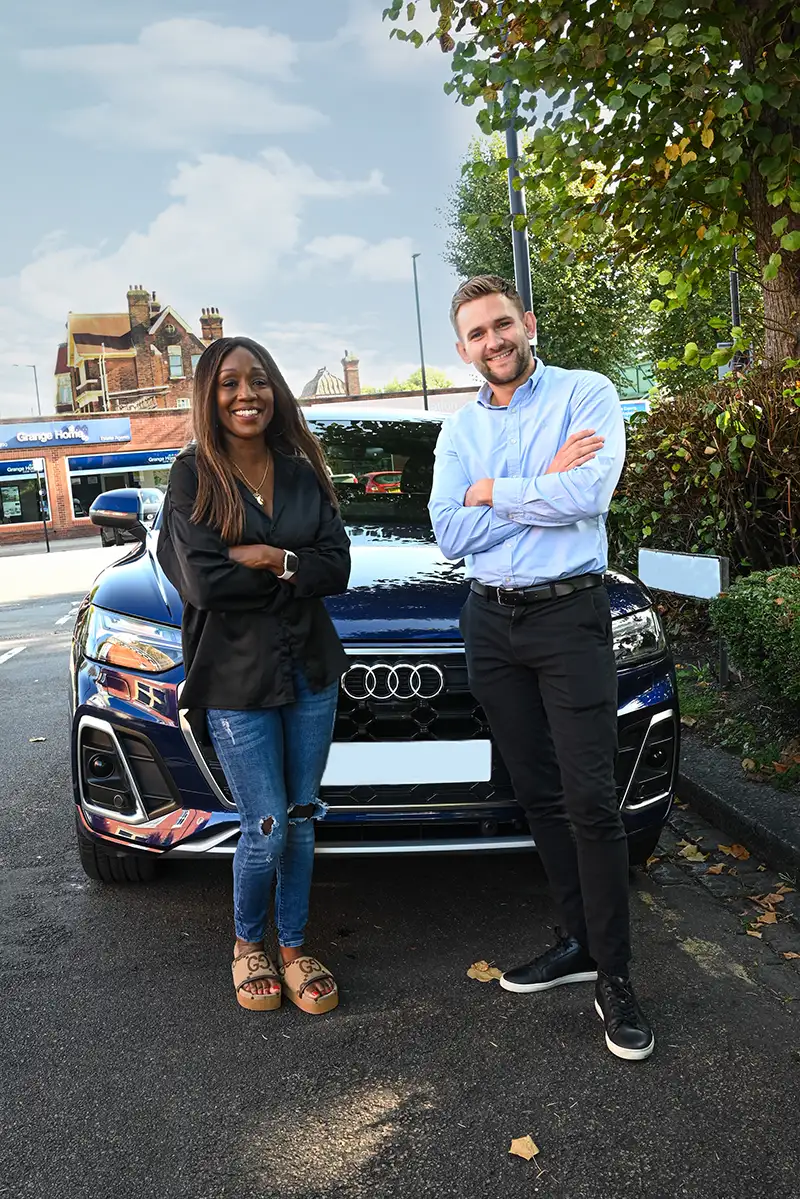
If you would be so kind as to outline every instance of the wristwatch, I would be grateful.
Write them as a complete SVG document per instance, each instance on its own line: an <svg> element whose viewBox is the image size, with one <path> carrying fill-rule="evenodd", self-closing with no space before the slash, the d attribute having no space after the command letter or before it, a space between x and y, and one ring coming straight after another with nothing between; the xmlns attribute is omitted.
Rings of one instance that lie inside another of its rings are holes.
<svg viewBox="0 0 800 1199"><path fill-rule="evenodd" d="M299 560L296 554L291 551L284 551L283 573L277 576L280 580L286 580L291 579L296 572L299 566Z"/></svg>

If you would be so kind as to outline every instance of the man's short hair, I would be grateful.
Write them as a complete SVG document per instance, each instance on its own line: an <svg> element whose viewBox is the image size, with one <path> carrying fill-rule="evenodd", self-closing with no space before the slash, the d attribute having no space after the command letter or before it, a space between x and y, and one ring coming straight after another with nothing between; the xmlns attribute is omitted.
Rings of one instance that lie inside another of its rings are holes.
<svg viewBox="0 0 800 1199"><path fill-rule="evenodd" d="M522 317L524 313L524 306L521 298L514 284L499 276L486 274L472 277L459 286L452 299L450 313L451 322L456 333L459 333L457 322L458 312L463 305L473 300L496 294L505 296L510 299Z"/></svg>

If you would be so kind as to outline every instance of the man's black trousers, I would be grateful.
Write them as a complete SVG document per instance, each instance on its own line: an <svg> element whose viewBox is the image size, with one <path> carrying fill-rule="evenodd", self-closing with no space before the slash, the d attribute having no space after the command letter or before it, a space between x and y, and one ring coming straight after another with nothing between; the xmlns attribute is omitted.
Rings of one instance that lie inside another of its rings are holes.
<svg viewBox="0 0 800 1199"><path fill-rule="evenodd" d="M494 738L510 774L517 800L525 811L566 931L586 946L602 971L615 975L626 974L630 955L627 845L613 776L617 746L617 679L612 640L610 605L606 589L602 586L510 608L471 592L461 615L471 690L486 713Z"/></svg>

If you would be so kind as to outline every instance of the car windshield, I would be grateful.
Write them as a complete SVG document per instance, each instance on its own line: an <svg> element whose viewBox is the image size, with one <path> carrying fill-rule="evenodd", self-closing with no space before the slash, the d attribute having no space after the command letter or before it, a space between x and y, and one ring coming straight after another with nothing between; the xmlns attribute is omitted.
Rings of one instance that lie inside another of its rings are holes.
<svg viewBox="0 0 800 1199"><path fill-rule="evenodd" d="M440 427L439 421L375 419L328 420L310 417L309 426L322 444L334 481L344 521L352 529L362 526L390 526L399 531L398 526L420 526L430 532L430 520L427 507L432 481L435 446Z"/></svg>
<svg viewBox="0 0 800 1199"><path fill-rule="evenodd" d="M159 490L151 489L141 489L141 495L144 502L148 504L161 504L164 495Z"/></svg>

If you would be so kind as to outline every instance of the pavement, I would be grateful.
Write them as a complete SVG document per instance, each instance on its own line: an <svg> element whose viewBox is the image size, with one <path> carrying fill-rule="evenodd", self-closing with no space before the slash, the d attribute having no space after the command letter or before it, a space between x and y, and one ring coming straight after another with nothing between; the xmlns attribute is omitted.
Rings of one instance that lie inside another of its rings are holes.
<svg viewBox="0 0 800 1199"><path fill-rule="evenodd" d="M606 1051L590 985L560 989L543 996L518 996L467 978L467 967L480 958L504 967L526 960L548 943L553 915L536 855L368 860L319 859L313 891L310 947L337 973L343 997L339 1010L317 1020L289 1007L260 1015L237 1008L230 983L230 866L226 863L175 863L144 887L103 887L84 878L75 851L69 771L67 692L70 620L81 592L59 590L46 597L0 604L0 755L6 779L0 811L0 991L4 998L0 1064L0 1196L97 1199L122 1193L132 1199L222 1199L256 1194L265 1199L486 1199L540 1196L549 1199L786 1199L799 1193L800 1006L800 952L800 902L785 880L753 856L734 858L720 849L730 838L687 807L677 808L655 863L631 879L637 989L657 1031L656 1053L644 1064L621 1063ZM541 1150L532 1162L509 1156L510 1140L529 1134ZM769 896L782 889L774 922L759 923Z"/></svg>

